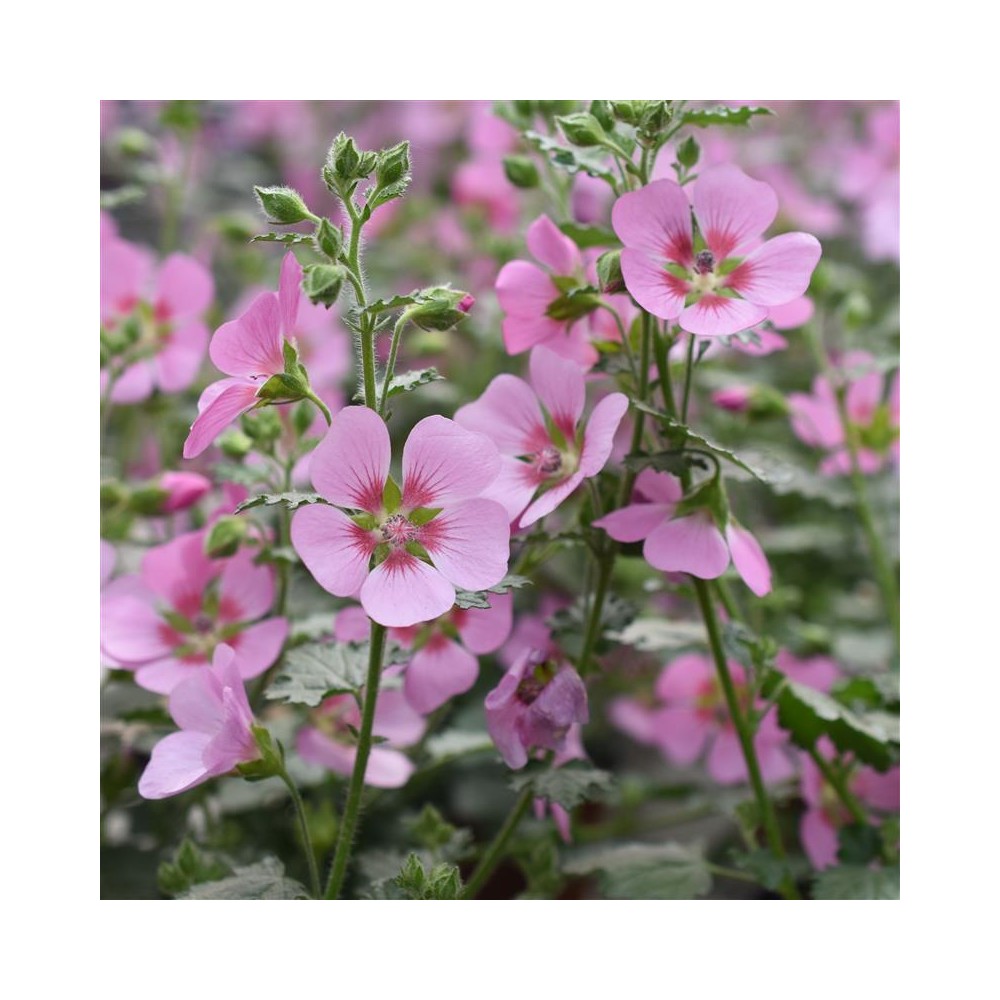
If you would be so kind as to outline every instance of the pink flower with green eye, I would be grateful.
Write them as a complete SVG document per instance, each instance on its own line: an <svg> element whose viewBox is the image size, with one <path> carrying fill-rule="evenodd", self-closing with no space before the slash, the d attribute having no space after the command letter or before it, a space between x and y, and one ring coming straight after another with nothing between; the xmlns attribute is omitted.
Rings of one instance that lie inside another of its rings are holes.
<svg viewBox="0 0 1000 1000"><path fill-rule="evenodd" d="M230 772L239 764L256 760L260 755L252 730L254 720L233 648L221 644L215 651L211 666L186 679L172 690L169 699L169 712L181 731L168 735L154 746L151 758L139 780L138 791L146 799L159 799L178 794L217 776Z"/></svg>
<svg viewBox="0 0 1000 1000"><path fill-rule="evenodd" d="M625 247L621 255L622 274L629 292L644 309L660 318L677 321L683 330L704 337L725 336L749 329L767 318L771 310L803 295L822 251L818 240L805 233L785 233L759 245L762 234L777 217L778 200L770 185L752 179L735 166L724 165L703 170L694 186L693 206L697 229L692 227L691 204L684 189L671 180L657 180L637 191L622 194L613 207L611 223Z"/></svg>
<svg viewBox="0 0 1000 1000"><path fill-rule="evenodd" d="M506 573L509 554L509 526L506 512L497 502L481 497L499 473L500 457L490 440L436 414L420 421L411 432L403 448L401 489L390 477L391 443L386 423L369 407L351 406L337 413L327 434L312 455L310 469L313 486L328 502L298 509L292 521L292 543L319 584L338 597L358 597L368 616L384 626L404 627L438 618L454 606L456 588L478 590L496 585Z"/></svg>
<svg viewBox="0 0 1000 1000"><path fill-rule="evenodd" d="M502 455L500 474L485 494L503 504L512 520L519 518L520 527L526 527L550 513L587 478L597 475L610 458L616 432L629 404L623 393L609 393L594 408L588 421L581 421L585 404L585 373L575 362L559 357L545 347L535 347L530 354L530 384L515 376L504 373L494 378L478 401L461 407L454 416L457 424L490 437Z"/></svg>

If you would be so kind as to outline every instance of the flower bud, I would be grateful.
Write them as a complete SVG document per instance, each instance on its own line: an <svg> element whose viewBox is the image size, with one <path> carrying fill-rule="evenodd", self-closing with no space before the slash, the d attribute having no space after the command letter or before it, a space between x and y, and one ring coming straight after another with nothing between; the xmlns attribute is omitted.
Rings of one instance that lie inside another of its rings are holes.
<svg viewBox="0 0 1000 1000"><path fill-rule="evenodd" d="M312 217L312 214L299 194L292 188L283 186L263 187L254 186L254 192L258 202L268 221L275 224L288 225L304 221Z"/></svg>
<svg viewBox="0 0 1000 1000"><path fill-rule="evenodd" d="M398 182L408 175L410 169L409 150L409 142L404 140L396 145L382 151L378 155L376 167L376 188L386 188Z"/></svg>
<svg viewBox="0 0 1000 1000"><path fill-rule="evenodd" d="M599 145L605 142L606 134L599 122L591 113L581 112L561 117L556 119L567 140L574 145L582 147L589 147Z"/></svg>
<svg viewBox="0 0 1000 1000"><path fill-rule="evenodd" d="M203 475L192 472L166 472L160 477L159 486L167 492L168 497L162 508L162 513L167 514L174 513L189 508L199 501L211 488L211 481Z"/></svg>
<svg viewBox="0 0 1000 1000"><path fill-rule="evenodd" d="M717 406L731 412L744 412L749 408L752 392L748 386L734 385L717 390L711 396L712 402Z"/></svg>
<svg viewBox="0 0 1000 1000"><path fill-rule="evenodd" d="M210 558L225 558L235 555L247 532L247 522L242 518L235 515L228 515L219 518L210 528L205 538L204 549L206 555Z"/></svg>
<svg viewBox="0 0 1000 1000"><path fill-rule="evenodd" d="M246 456L253 447L253 440L245 434L237 430L232 430L223 436L218 443L223 454L232 459L241 459Z"/></svg>
<svg viewBox="0 0 1000 1000"><path fill-rule="evenodd" d="M368 176L375 167L377 154L373 152L359 150L354 139L341 132L334 140L328 152L326 162L322 172L325 184L333 193L339 193L353 183Z"/></svg>
<svg viewBox="0 0 1000 1000"><path fill-rule="evenodd" d="M622 274L620 260L621 250L612 250L604 253L597 259L596 266L599 287L602 293L610 295L619 293L625 290L625 284Z"/></svg>
<svg viewBox="0 0 1000 1000"><path fill-rule="evenodd" d="M336 261L340 255L343 243L343 235L340 228L333 225L324 217L320 222L315 234L315 240L318 250L332 260Z"/></svg>
<svg viewBox="0 0 1000 1000"><path fill-rule="evenodd" d="M519 188L528 189L537 187L540 179L537 167L529 157L512 155L503 158L503 165L505 174L510 183Z"/></svg>
<svg viewBox="0 0 1000 1000"><path fill-rule="evenodd" d="M697 164L700 156L700 149L699 145L693 136L689 136L677 147L677 160L680 165L690 170Z"/></svg>
<svg viewBox="0 0 1000 1000"><path fill-rule="evenodd" d="M422 301L408 310L407 314L412 322L421 329L427 331L441 331L450 329L463 319L475 302L474 297L464 291L445 287L437 287L424 290L421 294Z"/></svg>
<svg viewBox="0 0 1000 1000"><path fill-rule="evenodd" d="M346 275L346 270L342 265L330 264L317 264L306 268L305 278L302 286L305 293L314 304L322 304L328 309L336 302Z"/></svg>

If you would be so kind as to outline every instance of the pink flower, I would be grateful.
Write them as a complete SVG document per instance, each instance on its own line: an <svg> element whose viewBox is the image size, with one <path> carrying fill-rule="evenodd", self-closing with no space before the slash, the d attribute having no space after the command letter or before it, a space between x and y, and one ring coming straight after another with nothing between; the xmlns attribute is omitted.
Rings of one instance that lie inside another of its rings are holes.
<svg viewBox="0 0 1000 1000"><path fill-rule="evenodd" d="M802 658L795 656L787 650L782 649L777 652L775 663L778 670L794 681L827 693L842 673L837 665L831 658L821 655Z"/></svg>
<svg viewBox="0 0 1000 1000"><path fill-rule="evenodd" d="M706 656L692 653L679 656L666 666L655 684L655 703L652 707L632 698L619 698L612 702L609 713L612 722L639 742L658 747L668 759L680 766L690 765L708 749L707 769L710 776L719 784L737 784L748 780L744 758L713 664ZM765 715L753 740L763 778L768 781L784 781L793 774L792 762L787 752L787 735L779 728L773 711ZM738 697L745 707L747 696L746 673L738 663L730 662L729 666Z"/></svg>
<svg viewBox="0 0 1000 1000"><path fill-rule="evenodd" d="M287 253L282 263L278 294L266 291L254 299L247 311L236 320L223 324L214 334L209 349L210 358L217 367L231 377L213 383L204 390L198 402L198 413L184 445L183 456L189 459L201 454L232 421L258 404L260 391L273 376L282 374L285 369L283 349L285 336L291 336L296 325L300 299L301 268L293 254Z"/></svg>
<svg viewBox="0 0 1000 1000"><path fill-rule="evenodd" d="M211 302L215 286L210 272L194 258L181 254L172 254L157 267L150 251L119 238L102 223L101 264L101 326L109 332L121 331L128 320L139 335L122 356L127 360L133 359L116 378L110 397L114 403L137 403L149 397L155 388L165 393L180 393L194 382L203 359L208 338L208 331L201 318ZM106 385L108 374L102 371L102 382Z"/></svg>
<svg viewBox="0 0 1000 1000"><path fill-rule="evenodd" d="M459 165L455 170L452 181L452 195L455 203L466 208L481 209L490 228L502 233L510 232L517 222L520 206L517 192L508 181L500 157L480 156Z"/></svg>
<svg viewBox="0 0 1000 1000"><path fill-rule="evenodd" d="M594 525L603 528L616 541L635 542L644 539L643 556L654 568L667 572L685 572L702 579L715 579L725 572L731 560L738 573L755 595L762 596L771 591L771 573L765 554L752 534L730 517L722 533L708 509L699 509L675 518L674 513L683 496L681 484L674 476L645 469L637 477L635 487L638 501L594 521Z"/></svg>
<svg viewBox="0 0 1000 1000"><path fill-rule="evenodd" d="M802 756L802 794L808 806L800 822L800 838L805 853L815 868L821 869L837 863L838 832L841 827L855 821L811 758ZM865 766L855 766L847 779L848 788L860 802L886 813L898 813L900 805L900 772L897 766L883 774ZM834 760L834 750L830 742L824 738L818 744L818 751L827 759Z"/></svg>
<svg viewBox="0 0 1000 1000"><path fill-rule="evenodd" d="M453 607L456 587L477 591L497 584L506 572L509 553L509 521L501 505L480 496L497 476L500 459L490 440L438 415L426 417L413 428L402 452L402 495L386 495L392 446L384 420L367 407L351 406L337 413L326 436L313 453L310 467L313 486L331 505L314 505L297 510L292 523L292 542L315 579L327 590L339 597L358 597L367 614L382 625L404 627L437 618ZM378 564L369 569L373 554Z"/></svg>
<svg viewBox="0 0 1000 1000"><path fill-rule="evenodd" d="M735 166L727 165L705 169L695 185L693 199L698 235L692 232L690 204L685 190L671 180L656 180L640 190L622 195L613 206L613 227L625 246L620 260L627 289L645 310L663 319L677 320L684 330L702 336L724 336L748 329L765 319L771 310L804 294L822 251L816 238L804 233L786 233L757 246L761 235L775 219L779 202L770 185L752 179Z"/></svg>
<svg viewBox="0 0 1000 1000"><path fill-rule="evenodd" d="M610 458L615 432L629 406L623 393L610 393L595 406L587 425L580 424L585 402L584 372L574 362L560 358L545 347L535 347L530 356L530 385L514 375L502 374L494 378L478 401L461 407L455 415L456 422L470 430L482 432L494 442L502 455L499 478L483 494L503 504L512 520L520 516L520 527L526 527L551 512L586 479L596 475Z"/></svg>
<svg viewBox="0 0 1000 1000"><path fill-rule="evenodd" d="M505 763L513 769L519 769L527 763L529 752L536 749L548 749L558 753L564 750L569 730L574 723L586 723L589 719L586 689L578 673L569 664L548 659L539 651L533 650L527 653L505 674L496 688L487 695L485 705L487 728Z"/></svg>
<svg viewBox="0 0 1000 1000"><path fill-rule="evenodd" d="M113 594L105 596L102 606L102 647L108 656L126 668L135 670L138 685L166 695L186 679L204 671L214 650L223 643L235 649L237 666L244 680L258 676L278 658L289 628L285 617L262 618L271 608L275 594L271 568L254 565L252 552L242 548L233 558L210 560L204 553L205 530L183 534L168 543L147 550L139 575L118 580Z"/></svg>
<svg viewBox="0 0 1000 1000"><path fill-rule="evenodd" d="M717 406L728 411L738 413L744 412L749 408L753 393L752 387L743 385L732 385L713 391L711 398L713 403Z"/></svg>
<svg viewBox="0 0 1000 1000"><path fill-rule="evenodd" d="M172 514L186 509L197 503L211 488L211 481L201 474L190 472L166 472L159 478L158 487L168 493L162 505L162 514Z"/></svg>
<svg viewBox="0 0 1000 1000"><path fill-rule="evenodd" d="M257 759L260 755L251 730L254 721L234 652L227 644L216 648L211 666L199 671L176 686L170 694L168 711L181 730L158 741L138 784L139 794L148 799L158 799L181 793L209 779L229 772L239 764Z"/></svg>
<svg viewBox="0 0 1000 1000"><path fill-rule="evenodd" d="M425 625L393 630L389 634L405 647L414 650L405 672L404 694L410 705L423 715L433 711L450 699L471 689L479 675L478 656L496 651L508 637L512 624L513 599L510 594L490 595L491 608L487 609L453 609L442 617Z"/></svg>
<svg viewBox="0 0 1000 1000"><path fill-rule="evenodd" d="M527 261L517 260L507 263L498 274L495 286L498 299L505 315L502 327L506 350L511 354L517 354L541 344L560 355L574 360L589 367L597 359L596 351L590 346L586 327L576 321L595 307L582 307L580 314L568 315L559 311L557 304L569 290L586 284L583 259L575 243L562 233L547 216L542 215L530 225L525 236L529 251L548 271Z"/></svg>
<svg viewBox="0 0 1000 1000"><path fill-rule="evenodd" d="M414 765L398 748L410 746L420 739L426 727L424 719L408 705L401 690L386 690L379 693L372 733L386 740L371 749L365 774L366 785L383 788L397 788L405 784L414 770ZM311 716L312 724L301 729L296 740L296 750L304 760L326 767L338 774L348 776L352 773L357 752L356 739L351 730L358 731L361 726L361 713L352 695L338 695L327 699ZM392 667L384 673L391 675Z"/></svg>
<svg viewBox="0 0 1000 1000"><path fill-rule="evenodd" d="M899 376L897 371L889 385L888 397L884 402L885 386L883 375L875 370L854 378L843 375L846 385L845 402L848 418L856 430L860 444L858 459L861 472L868 474L879 472L888 460L899 461ZM819 468L824 475L848 474L851 468L844 430L840 417L834 388L829 379L821 375L814 378L812 394L794 393L788 397L792 428L797 437L808 445L822 449L828 453ZM867 368L874 363L871 355L862 351L851 351L842 357L840 367L843 372Z"/></svg>

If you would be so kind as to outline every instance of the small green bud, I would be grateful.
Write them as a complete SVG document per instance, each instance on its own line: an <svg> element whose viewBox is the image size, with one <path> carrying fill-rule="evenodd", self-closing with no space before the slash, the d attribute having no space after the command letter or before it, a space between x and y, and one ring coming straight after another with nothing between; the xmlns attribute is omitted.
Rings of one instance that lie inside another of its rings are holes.
<svg viewBox="0 0 1000 1000"><path fill-rule="evenodd" d="M597 259L596 266L599 287L602 293L610 295L619 293L625 290L625 284L622 274L620 260L621 250L612 250L604 253Z"/></svg>
<svg viewBox="0 0 1000 1000"><path fill-rule="evenodd" d="M308 391L308 385L301 376L292 374L282 373L271 376L258 391L257 398L267 403L275 403L294 402L303 398Z"/></svg>
<svg viewBox="0 0 1000 1000"><path fill-rule="evenodd" d="M540 179L538 170L534 162L526 156L512 155L504 158L503 163L505 174L510 183L519 188L528 189L537 187Z"/></svg>
<svg viewBox="0 0 1000 1000"><path fill-rule="evenodd" d="M163 509L170 495L166 489L155 485L148 485L134 490L128 500L128 506L135 513L147 516L155 516L163 513Z"/></svg>
<svg viewBox="0 0 1000 1000"><path fill-rule="evenodd" d="M129 492L126 486L122 483L116 480L103 480L100 485L100 501L102 509L115 507L128 500Z"/></svg>
<svg viewBox="0 0 1000 1000"><path fill-rule="evenodd" d="M343 244L343 235L340 228L331 224L328 219L322 218L318 226L315 235L315 242L318 250L332 260L336 261L340 255Z"/></svg>
<svg viewBox="0 0 1000 1000"><path fill-rule="evenodd" d="M671 102L662 100L654 100L645 102L636 127L640 133L648 137L654 137L669 124L673 116L673 112Z"/></svg>
<svg viewBox="0 0 1000 1000"><path fill-rule="evenodd" d="M343 266L334 264L318 264L307 267L303 284L303 289L313 304L322 304L328 309L336 302L347 273Z"/></svg>
<svg viewBox="0 0 1000 1000"><path fill-rule="evenodd" d="M636 100L626 100L624 101L612 101L608 102L612 113L617 119L627 124L634 126L638 124L645 106L648 102Z"/></svg>
<svg viewBox="0 0 1000 1000"><path fill-rule="evenodd" d="M266 408L252 410L241 417L241 426L249 438L258 446L267 446L281 436L283 429L280 417L274 410ZM269 401L276 401L275 396ZM259 391L258 396L262 395Z"/></svg>
<svg viewBox="0 0 1000 1000"><path fill-rule="evenodd" d="M253 440L241 431L231 430L223 436L219 442L219 447L226 456L233 459L241 459L246 456L253 447Z"/></svg>
<svg viewBox="0 0 1000 1000"><path fill-rule="evenodd" d="M234 515L222 516L211 526L205 540L204 547L205 554L210 558L222 558L234 556L247 533L247 522L243 518Z"/></svg>
<svg viewBox="0 0 1000 1000"><path fill-rule="evenodd" d="M275 224L288 225L304 221L312 217L312 214L297 191L289 187L281 186L264 187L254 186L254 192L258 202L268 221Z"/></svg>
<svg viewBox="0 0 1000 1000"><path fill-rule="evenodd" d="M843 306L845 325L850 329L858 329L870 322L872 314L871 300L862 292L854 289L846 296Z"/></svg>
<svg viewBox="0 0 1000 1000"><path fill-rule="evenodd" d="M128 127L119 131L115 137L116 144L121 155L129 157L139 157L152 154L155 149L154 139L145 132L137 128Z"/></svg>
<svg viewBox="0 0 1000 1000"><path fill-rule="evenodd" d="M377 188L386 188L404 179L409 173L410 168L409 151L409 142L405 140L395 145L382 151L378 155L375 171Z"/></svg>
<svg viewBox="0 0 1000 1000"><path fill-rule="evenodd" d="M589 111L597 120L603 129L610 132L614 127L614 120L611 111L610 101L602 100L593 100L590 105Z"/></svg>
<svg viewBox="0 0 1000 1000"><path fill-rule="evenodd" d="M693 136L690 136L681 143L677 149L677 160L679 164L689 170L697 164L700 156L700 149L699 145Z"/></svg>
<svg viewBox="0 0 1000 1000"><path fill-rule="evenodd" d="M574 145L582 147L589 147L599 145L605 142L607 137L599 121L591 114L586 111L560 117L556 119L567 140Z"/></svg>
<svg viewBox="0 0 1000 1000"><path fill-rule="evenodd" d="M444 331L452 328L463 319L475 303L475 298L465 291L443 287L425 289L422 295L425 300L407 310L407 315L414 325L425 331Z"/></svg>

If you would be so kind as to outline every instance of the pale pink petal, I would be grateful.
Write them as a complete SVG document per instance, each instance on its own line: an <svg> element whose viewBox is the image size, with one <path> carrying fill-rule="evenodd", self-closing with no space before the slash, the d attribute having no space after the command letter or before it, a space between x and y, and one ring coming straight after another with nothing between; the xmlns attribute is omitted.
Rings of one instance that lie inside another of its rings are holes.
<svg viewBox="0 0 1000 1000"><path fill-rule="evenodd" d="M206 585L222 570L224 564L220 561L211 560L204 552L205 531L183 533L165 544L148 549L142 561L141 574L143 583L156 594L167 601L174 609L191 618L201 610Z"/></svg>
<svg viewBox="0 0 1000 1000"><path fill-rule="evenodd" d="M805 443L816 447L833 448L843 443L844 435L836 405L831 395L818 393L812 396L800 393L792 393L787 398L793 432ZM822 386L828 386L824 379Z"/></svg>
<svg viewBox="0 0 1000 1000"><path fill-rule="evenodd" d="M672 320L677 318L685 308L685 299L689 286L686 282L662 268L657 262L640 251L627 248L622 251L620 260L624 282L630 294L641 307L659 318Z"/></svg>
<svg viewBox="0 0 1000 1000"><path fill-rule="evenodd" d="M242 681L237 680L236 685L226 685L223 690L224 719L221 727L205 750L204 761L211 774L216 775L226 773L241 763L257 759L261 755L251 731L253 720Z"/></svg>
<svg viewBox="0 0 1000 1000"><path fill-rule="evenodd" d="M370 630L370 621L361 606L350 606L337 612L334 625L334 636L339 642L364 641L369 638Z"/></svg>
<svg viewBox="0 0 1000 1000"><path fill-rule="evenodd" d="M148 604L131 595L106 597L101 604L101 648L111 657L125 664L139 664L158 659L169 654L175 645L170 638L170 632L161 618Z"/></svg>
<svg viewBox="0 0 1000 1000"><path fill-rule="evenodd" d="M702 296L695 302L680 313L679 322L683 329L698 336L710 337L731 335L751 328L766 318L768 309L747 300L710 294Z"/></svg>
<svg viewBox="0 0 1000 1000"><path fill-rule="evenodd" d="M497 686L486 697L484 704L487 728L490 736L507 766L513 769L519 769L527 763L527 751L520 734L520 721L523 715L524 707L517 698L517 689L524 671L515 666L504 675Z"/></svg>
<svg viewBox="0 0 1000 1000"><path fill-rule="evenodd" d="M292 543L308 569L323 588L338 597L355 597L368 575L369 561L378 541L372 533L361 528L345 514L334 507L316 504L300 508L293 515L291 530Z"/></svg>
<svg viewBox="0 0 1000 1000"><path fill-rule="evenodd" d="M626 247L640 251L648 258L669 260L687 267L692 263L692 224L690 208L687 196L679 185L669 180L657 180L636 191L624 194L615 203L612 210L612 226Z"/></svg>
<svg viewBox="0 0 1000 1000"><path fill-rule="evenodd" d="M394 746L401 747L409 746L419 741L425 732L427 724L425 719L408 701L402 690L392 689L381 692L377 704L373 725L373 733L390 741ZM388 677L393 670L403 668L388 668L384 674Z"/></svg>
<svg viewBox="0 0 1000 1000"><path fill-rule="evenodd" d="M349 776L352 772L357 750L355 746L344 744L331 739L319 730L312 727L304 727L298 734L296 740L296 751L303 760L325 767L338 774Z"/></svg>
<svg viewBox="0 0 1000 1000"><path fill-rule="evenodd" d="M527 318L544 316L549 305L560 297L560 293L553 283L548 274L533 264L520 260L514 260L503 266L496 279L495 288L501 308L505 314L519 316Z"/></svg>
<svg viewBox="0 0 1000 1000"><path fill-rule="evenodd" d="M656 741L655 713L650 708L631 698L620 697L613 699L608 708L608 719L618 728L638 742L647 745L654 745Z"/></svg>
<svg viewBox="0 0 1000 1000"><path fill-rule="evenodd" d="M515 520L525 509L530 502L543 478L537 467L530 463L503 455L501 459L500 472L492 484L483 491L482 497L500 503L505 509L510 520Z"/></svg>
<svg viewBox="0 0 1000 1000"><path fill-rule="evenodd" d="M504 508L494 501L478 498L453 505L422 527L418 538L429 554L435 566L445 578L458 588L476 590L493 586L503 578L508 566L510 529L508 515Z"/></svg>
<svg viewBox="0 0 1000 1000"><path fill-rule="evenodd" d="M110 398L113 403L127 405L144 401L152 394L154 386L153 368L149 361L143 360L127 367L124 371L116 380L111 392Z"/></svg>
<svg viewBox="0 0 1000 1000"><path fill-rule="evenodd" d="M800 823L800 840L804 851L814 868L821 869L834 865L837 861L838 843L837 831L820 809L816 808L809 810L804 814Z"/></svg>
<svg viewBox="0 0 1000 1000"><path fill-rule="evenodd" d="M213 734L221 728L224 719L222 690L222 686L211 670L204 669L197 671L173 688L169 696L169 711L176 724L183 729Z"/></svg>
<svg viewBox="0 0 1000 1000"><path fill-rule="evenodd" d="M204 358L209 336L207 328L200 322L195 321L179 326L171 331L169 338L164 348L152 358L156 379L162 391L169 393L178 392L188 388L194 381Z"/></svg>
<svg viewBox="0 0 1000 1000"><path fill-rule="evenodd" d="M729 346L738 351L753 356L763 357L788 348L788 342L783 336L763 326L757 328L753 331L759 343L744 342L735 338ZM772 319L773 310L769 310L768 319ZM808 301L803 298L797 301Z"/></svg>
<svg viewBox="0 0 1000 1000"><path fill-rule="evenodd" d="M382 746L375 746L370 752L365 775L365 783L373 787L382 788L399 788L406 784L415 769L413 764L402 752Z"/></svg>
<svg viewBox="0 0 1000 1000"><path fill-rule="evenodd" d="M615 392L606 396L598 402L588 420L585 428L579 468L585 477L594 476L601 470L610 458L618 428L628 409L628 399L624 394Z"/></svg>
<svg viewBox="0 0 1000 1000"><path fill-rule="evenodd" d="M768 313L768 320L779 330L787 330L799 328L809 321L813 316L815 309L812 299L806 296L802 296L783 304L770 307Z"/></svg>
<svg viewBox="0 0 1000 1000"><path fill-rule="evenodd" d="M257 403L256 392L260 386L248 381L234 378L222 380L208 387L202 395L202 399L212 393L192 425L183 449L183 457L190 460L206 450L219 435L241 414L252 408Z"/></svg>
<svg viewBox="0 0 1000 1000"><path fill-rule="evenodd" d="M856 774L851 783L852 791L866 803L880 810L888 812L898 812L900 808L900 771L898 767L894 767L884 774L869 768L863 768Z"/></svg>
<svg viewBox="0 0 1000 1000"><path fill-rule="evenodd" d="M561 357L545 347L539 346L532 350L529 363L532 387L557 426L565 436L568 442L574 442L576 423L582 414L585 400L584 370L574 362Z"/></svg>
<svg viewBox="0 0 1000 1000"><path fill-rule="evenodd" d="M528 249L537 260L552 270L555 274L563 276L573 275L577 270L582 269L582 261L579 250L571 239L561 232L558 228L546 215L542 215L529 226L525 236Z"/></svg>
<svg viewBox="0 0 1000 1000"><path fill-rule="evenodd" d="M608 514L594 521L592 525L604 529L615 540L625 542L634 542L645 538L660 524L669 519L674 506L654 503L632 504Z"/></svg>
<svg viewBox="0 0 1000 1000"><path fill-rule="evenodd" d="M734 730L726 728L716 736L707 760L707 769L710 776L719 784L736 784L747 780L746 765L739 742Z"/></svg>
<svg viewBox="0 0 1000 1000"><path fill-rule="evenodd" d="M371 572L361 587L360 600L368 616L380 624L392 627L403 627L434 619L448 611L454 603L455 589L438 570L401 549L390 553L389 557Z"/></svg>
<svg viewBox="0 0 1000 1000"><path fill-rule="evenodd" d="M473 653L481 655L493 652L503 644L511 632L513 617L513 594L489 594L490 609L455 610L452 620L464 645Z"/></svg>
<svg viewBox="0 0 1000 1000"><path fill-rule="evenodd" d="M257 296L245 312L236 320L223 324L215 333L210 343L209 352L212 362L222 371L229 375L266 377L284 371L280 313L277 296L271 292L264 292Z"/></svg>
<svg viewBox="0 0 1000 1000"><path fill-rule="evenodd" d="M467 691L474 685L479 673L478 659L457 643L448 639L440 644L432 642L414 654L406 670L404 692L409 703L419 712L425 714L432 712L453 697Z"/></svg>
<svg viewBox="0 0 1000 1000"><path fill-rule="evenodd" d="M729 550L721 533L707 514L697 513L659 525L647 538L643 550L644 557L653 567L667 572L672 571L686 572L702 579L713 579L721 575L729 565L730 557Z"/></svg>
<svg viewBox="0 0 1000 1000"><path fill-rule="evenodd" d="M135 677L136 683L145 689L161 694L170 694L174 688L198 672L203 671L208 665L207 659L202 657L197 660L188 660L182 661L172 657L142 665L136 670Z"/></svg>
<svg viewBox="0 0 1000 1000"><path fill-rule="evenodd" d="M748 256L726 279L726 285L737 291L746 299L756 304L770 307L788 303L804 295L821 254L821 246L814 236L803 233L786 233L771 239Z"/></svg>
<svg viewBox="0 0 1000 1000"><path fill-rule="evenodd" d="M153 267L153 258L149 251L119 239L113 239L101 245L100 258L100 300L102 321L125 316L132 312L138 302L145 297Z"/></svg>
<svg viewBox="0 0 1000 1000"><path fill-rule="evenodd" d="M784 649L780 649L775 662L777 669L796 682L821 691L829 691L833 684L840 676L840 670L831 658L823 656L817 656L800 659Z"/></svg>
<svg viewBox="0 0 1000 1000"><path fill-rule="evenodd" d="M770 567L765 554L756 538L745 528L731 520L726 526L726 537L734 566L741 577L755 595L761 597L769 593L772 587Z"/></svg>
<svg viewBox="0 0 1000 1000"><path fill-rule="evenodd" d="M212 302L214 291L214 283L210 272L200 263L190 256L176 253L168 257L161 266L157 279L156 311L164 318L189 319L200 317Z"/></svg>
<svg viewBox="0 0 1000 1000"><path fill-rule="evenodd" d="M219 619L224 622L250 621L260 617L270 610L274 597L273 571L266 565L254 565L254 552L242 547L236 555L227 560L220 580L219 599Z"/></svg>
<svg viewBox="0 0 1000 1000"><path fill-rule="evenodd" d="M541 344L553 347L561 339L566 326L565 321L558 321L542 314L529 316L508 315L503 319L502 326L504 346L508 354L515 355Z"/></svg>
<svg viewBox="0 0 1000 1000"><path fill-rule="evenodd" d="M377 512L382 509L384 488L391 459L391 444L388 430L382 418L372 409L362 406L349 406L336 413L325 437L312 453L310 472L315 489L332 503L342 507Z"/></svg>
<svg viewBox="0 0 1000 1000"><path fill-rule="evenodd" d="M284 617L266 619L239 632L225 641L236 651L236 664L243 679L251 679L261 674L276 661L279 656L288 633L288 622Z"/></svg>
<svg viewBox="0 0 1000 1000"><path fill-rule="evenodd" d="M478 496L495 480L500 470L500 456L495 445L486 435L471 431L453 421L436 414L420 420L410 433L404 446L402 460L402 506L407 510L423 507L441 507Z"/></svg>
<svg viewBox="0 0 1000 1000"><path fill-rule="evenodd" d="M788 737L778 726L774 713L765 717L760 730L754 740L755 749L762 777L766 783L774 783L788 780L794 775L795 771L788 749Z"/></svg>
<svg viewBox="0 0 1000 1000"><path fill-rule="evenodd" d="M513 375L501 374L493 379L478 400L460 407L455 415L455 422L464 428L487 435L503 454L513 456L530 454L548 445L549 441L535 393L527 382Z"/></svg>
<svg viewBox="0 0 1000 1000"><path fill-rule="evenodd" d="M291 338L296 331L299 308L301 298L300 287L303 275L303 271L295 256L292 252L288 252L283 259L280 271L278 297L280 315L281 331L286 338Z"/></svg>
<svg viewBox="0 0 1000 1000"><path fill-rule="evenodd" d="M678 478L666 472L657 472L647 467L639 473L635 481L635 491L639 493L649 501L664 505L676 505L683 497L683 488Z"/></svg>
<svg viewBox="0 0 1000 1000"><path fill-rule="evenodd" d="M572 494L583 481L585 477L584 473L580 469L564 481L553 486L536 500L525 510L520 519L520 527L524 528L529 526L556 509L568 496Z"/></svg>
<svg viewBox="0 0 1000 1000"><path fill-rule="evenodd" d="M720 262L763 233L774 220L778 209L778 198L770 185L751 178L736 166L725 164L701 171L695 184L693 202L699 226L709 248Z"/></svg>
<svg viewBox="0 0 1000 1000"><path fill-rule="evenodd" d="M654 739L664 752L674 763L683 766L693 763L701 753L709 734L709 727L695 709L686 707L671 707L657 710L654 717Z"/></svg>
<svg viewBox="0 0 1000 1000"><path fill-rule="evenodd" d="M182 731L168 735L154 746L150 760L138 781L138 792L146 799L160 799L183 792L206 780L210 776L203 760L204 752L212 737L208 733Z"/></svg>
<svg viewBox="0 0 1000 1000"><path fill-rule="evenodd" d="M657 696L667 703L693 704L699 698L712 692L715 675L714 667L706 656L695 653L686 653L672 659L656 680L655 689Z"/></svg>

